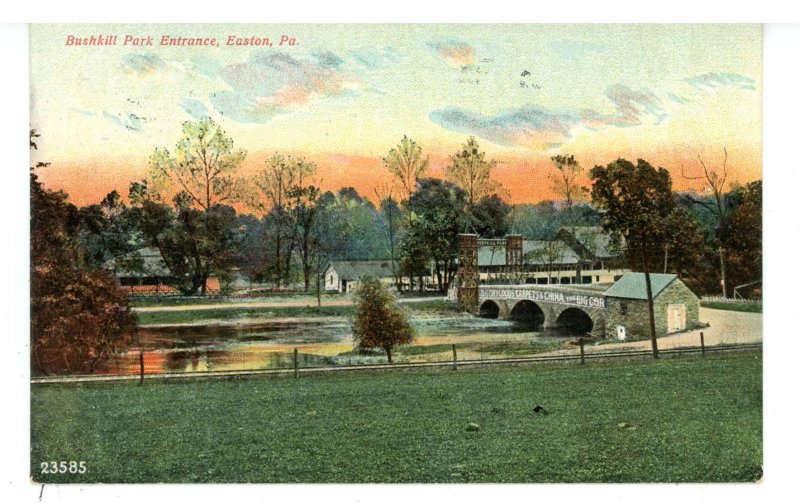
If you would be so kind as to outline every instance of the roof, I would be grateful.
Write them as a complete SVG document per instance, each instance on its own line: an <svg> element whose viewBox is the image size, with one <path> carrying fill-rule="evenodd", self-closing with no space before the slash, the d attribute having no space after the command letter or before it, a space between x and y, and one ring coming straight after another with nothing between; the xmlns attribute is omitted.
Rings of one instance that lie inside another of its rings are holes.
<svg viewBox="0 0 800 503"><path fill-rule="evenodd" d="M523 241L523 257L526 264L540 265L569 264L573 265L578 263L579 257L567 244L559 240L552 241Z"/></svg>
<svg viewBox="0 0 800 503"><path fill-rule="evenodd" d="M104 268L111 271L118 277L168 277L173 275L163 259L159 250L151 247L145 247L133 251L129 253L109 260L104 264Z"/></svg>
<svg viewBox="0 0 800 503"><path fill-rule="evenodd" d="M552 241L523 240L523 263L531 265L570 264L577 264L579 258L577 254L562 241L558 240ZM504 244L496 246L483 245L478 247L478 267L506 266L506 248Z"/></svg>
<svg viewBox="0 0 800 503"><path fill-rule="evenodd" d="M645 276L645 273L626 273L610 287L605 292L605 296L641 300L647 300ZM651 273L650 275L653 298L657 296L678 277L677 275L671 274Z"/></svg>
<svg viewBox="0 0 800 503"><path fill-rule="evenodd" d="M602 259L607 258L613 258L619 255L614 249L611 236L608 232L604 231L601 226L572 226L568 227L564 226L558 232L563 232L573 236L576 241L594 255L594 257Z"/></svg>
<svg viewBox="0 0 800 503"><path fill-rule="evenodd" d="M392 260L374 260L372 261L331 261L328 268L333 268L341 279L350 281L354 280L358 280L367 275L373 275L379 278L393 277Z"/></svg>

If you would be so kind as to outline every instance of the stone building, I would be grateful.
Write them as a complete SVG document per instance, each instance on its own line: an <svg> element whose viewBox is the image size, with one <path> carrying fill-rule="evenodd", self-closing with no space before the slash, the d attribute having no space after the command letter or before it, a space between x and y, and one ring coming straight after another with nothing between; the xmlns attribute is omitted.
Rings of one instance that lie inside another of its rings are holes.
<svg viewBox="0 0 800 503"><path fill-rule="evenodd" d="M603 293L606 299L605 322L606 337L627 338L648 338L650 333L645 278L644 273L626 273ZM656 332L658 336L699 327L699 299L675 274L663 274L651 273L651 286L654 302L654 309Z"/></svg>

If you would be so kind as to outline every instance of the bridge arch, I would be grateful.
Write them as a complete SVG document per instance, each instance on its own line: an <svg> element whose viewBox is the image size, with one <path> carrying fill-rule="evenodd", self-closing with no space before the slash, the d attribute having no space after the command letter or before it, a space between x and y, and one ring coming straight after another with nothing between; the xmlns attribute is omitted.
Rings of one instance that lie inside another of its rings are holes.
<svg viewBox="0 0 800 503"><path fill-rule="evenodd" d="M590 315L581 309L572 307L565 309L558 315L555 325L568 328L572 331L590 333L594 327L594 320Z"/></svg>
<svg viewBox="0 0 800 503"><path fill-rule="evenodd" d="M514 321L529 323L535 326L540 326L544 324L545 320L545 313L539 305L530 300L521 300L513 306L509 313L509 318Z"/></svg>
<svg viewBox="0 0 800 503"><path fill-rule="evenodd" d="M496 319L500 317L500 306L495 302L491 300L486 300L480 305L479 310L479 316L482 318Z"/></svg>

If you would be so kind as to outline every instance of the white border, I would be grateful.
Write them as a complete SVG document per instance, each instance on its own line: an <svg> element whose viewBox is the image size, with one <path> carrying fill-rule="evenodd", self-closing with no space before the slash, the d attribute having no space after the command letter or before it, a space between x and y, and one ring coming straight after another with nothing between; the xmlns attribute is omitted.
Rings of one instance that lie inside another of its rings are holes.
<svg viewBox="0 0 800 503"><path fill-rule="evenodd" d="M765 276L767 303L765 313L765 480L759 485L577 485L471 486L437 485L416 486L200 485L153 485L46 486L42 501L132 501L163 496L200 502L243 499L256 495L273 500L364 500L407 501L410 497L428 500L456 499L470 501L501 498L510 501L565 497L609 501L646 500L650 502L723 500L736 501L768 498L785 499L784 494L797 494L795 468L798 443L796 420L800 416L796 399L797 367L792 356L798 335L797 297L786 274L796 263L798 227L796 193L800 186L797 123L799 79L795 62L800 48L800 25L772 25L765 28L764 88ZM243 20L265 22L508 22L780 22L800 20L800 3L763 0L747 7L732 7L726 1L671 1L657 9L653 2L630 1L600 2L572 0L538 5L520 1L464 2L435 4L415 0L384 5L375 3L306 1L300 9L253 7L250 1L228 0L204 7L201 2L192 2L191 15L180 5L166 7L164 1L146 0L128 3L109 14L106 1L53 3L48 0L31 4L6 2L0 9L0 18L15 21L60 22L234 22ZM38 499L40 487L28 483L28 372L27 328L28 324L28 176L20 167L29 165L28 149L24 142L28 126L27 27L0 25L0 45L5 66L2 99L5 120L1 122L5 176L0 184L0 209L5 225L6 237L2 251L8 280L0 293L0 319L6 339L0 367L5 412L0 417L3 435L0 491L14 501Z"/></svg>

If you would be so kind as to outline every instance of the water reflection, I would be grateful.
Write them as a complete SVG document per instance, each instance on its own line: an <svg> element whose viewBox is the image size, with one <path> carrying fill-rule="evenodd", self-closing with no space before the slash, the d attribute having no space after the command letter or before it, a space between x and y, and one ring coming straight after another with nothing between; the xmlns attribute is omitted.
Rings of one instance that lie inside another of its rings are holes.
<svg viewBox="0 0 800 503"><path fill-rule="evenodd" d="M293 350L298 349L299 363L301 367L380 362L386 361L379 352L371 356L354 353L351 328L348 319L331 320L298 320L249 324L206 325L171 327L150 327L140 329L137 345L109 364L103 371L110 373L139 373L139 353L143 352L145 373L192 372L281 368L293 368ZM398 353L397 361L432 361L449 358L447 344L459 344L459 356L478 358L504 356L491 345L516 345L516 350L564 341L564 335L575 335L558 331L542 331L524 323L460 316L445 318L436 317L413 319L418 336L408 357Z"/></svg>

